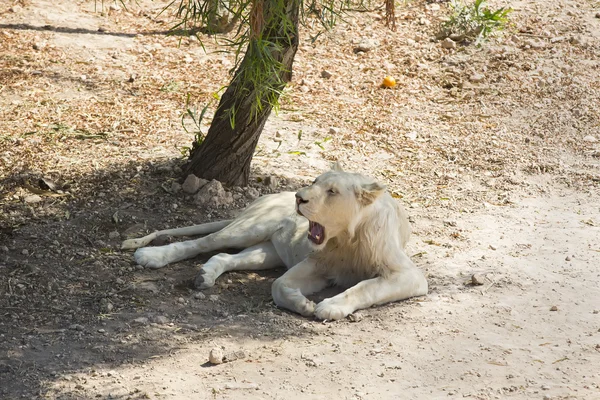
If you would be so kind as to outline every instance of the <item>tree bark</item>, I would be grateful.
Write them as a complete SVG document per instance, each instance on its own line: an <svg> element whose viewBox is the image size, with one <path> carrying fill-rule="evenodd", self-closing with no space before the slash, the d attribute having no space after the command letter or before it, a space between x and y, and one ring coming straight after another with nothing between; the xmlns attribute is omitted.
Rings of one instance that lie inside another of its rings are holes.
<svg viewBox="0 0 600 400"><path fill-rule="evenodd" d="M243 59L230 84L222 97L206 137L199 146L195 143L190 155L190 160L184 168L184 177L191 173L205 179L216 179L229 186L247 186L250 174L250 165L257 143L266 121L273 109L266 96L261 97L262 109L253 115L256 108L256 89L251 82L241 79L249 68L256 68L254 47L256 39L251 39ZM278 71L279 79L273 79L272 75L267 81L272 90L279 94L291 79L293 62L298 46L298 18L300 4L299 0L286 1L287 22L282 16L276 17L270 8L274 7L271 0L265 0L263 4L263 20L265 24L262 30L262 40L273 43L272 57L285 67ZM229 111L235 109L235 122L232 127ZM275 73L272 69L259 72L264 76ZM289 30L291 21L293 28Z"/></svg>

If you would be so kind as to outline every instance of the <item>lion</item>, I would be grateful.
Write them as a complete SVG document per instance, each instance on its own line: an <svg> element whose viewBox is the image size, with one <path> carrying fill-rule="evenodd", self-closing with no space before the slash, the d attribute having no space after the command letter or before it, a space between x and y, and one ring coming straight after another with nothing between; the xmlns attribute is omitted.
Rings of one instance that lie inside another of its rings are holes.
<svg viewBox="0 0 600 400"><path fill-rule="evenodd" d="M313 183L295 193L287 192L262 196L253 202L236 219L156 232L142 238L126 240L121 249L136 249L134 256L137 263L148 268L161 268L168 264L220 249L241 249L237 254L220 253L210 258L200 269L194 280L195 287L201 290L213 286L217 278L227 271L242 270L261 270L284 266L289 269L272 284L272 296L276 305L305 316L312 316L322 320L339 320L360 309L428 294L428 284L424 275L413 263L404 250L411 232L406 212L387 192L385 187L373 179L356 173L344 172L337 163L332 169L317 177ZM207 235L197 239L155 247L143 247L160 235L182 236ZM344 291L317 304L306 297L333 285L341 286Z"/></svg>

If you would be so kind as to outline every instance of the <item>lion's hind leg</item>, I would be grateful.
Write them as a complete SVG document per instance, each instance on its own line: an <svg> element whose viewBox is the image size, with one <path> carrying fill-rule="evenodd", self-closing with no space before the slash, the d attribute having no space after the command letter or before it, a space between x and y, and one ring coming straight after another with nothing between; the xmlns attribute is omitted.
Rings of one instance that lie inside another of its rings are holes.
<svg viewBox="0 0 600 400"><path fill-rule="evenodd" d="M271 242L264 242L248 248L237 254L220 253L212 257L204 264L194 280L194 286L199 289L205 289L213 286L217 278L225 272L237 270L259 270L275 268L284 265L275 248Z"/></svg>

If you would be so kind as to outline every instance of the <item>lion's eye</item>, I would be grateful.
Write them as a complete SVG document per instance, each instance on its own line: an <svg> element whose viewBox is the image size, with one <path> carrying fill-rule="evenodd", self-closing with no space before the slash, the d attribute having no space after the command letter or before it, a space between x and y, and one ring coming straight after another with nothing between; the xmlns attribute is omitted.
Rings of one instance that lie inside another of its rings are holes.
<svg viewBox="0 0 600 400"><path fill-rule="evenodd" d="M337 193L334 189L330 189L326 192L330 195L335 195Z"/></svg>

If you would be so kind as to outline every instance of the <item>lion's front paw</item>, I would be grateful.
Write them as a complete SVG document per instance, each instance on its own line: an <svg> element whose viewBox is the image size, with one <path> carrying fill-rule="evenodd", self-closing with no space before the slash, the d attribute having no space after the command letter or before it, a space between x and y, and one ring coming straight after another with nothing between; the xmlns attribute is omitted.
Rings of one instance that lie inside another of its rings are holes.
<svg viewBox="0 0 600 400"><path fill-rule="evenodd" d="M215 285L215 276L209 271L203 268L202 267L197 274L194 280L194 287L201 290L209 288Z"/></svg>
<svg viewBox="0 0 600 400"><path fill-rule="evenodd" d="M162 268L169 263L165 260L165 255L163 250L158 247L144 247L146 248L141 248L135 251L134 256L136 263L147 268Z"/></svg>
<svg viewBox="0 0 600 400"><path fill-rule="evenodd" d="M340 301L333 298L328 298L316 305L315 312L315 317L319 319L326 320L339 320L344 318L348 315L354 311L340 302Z"/></svg>

